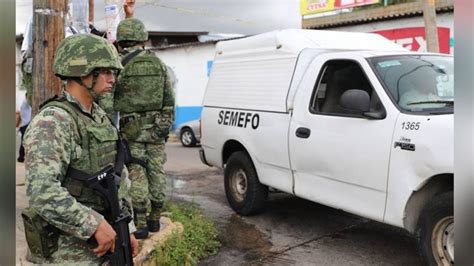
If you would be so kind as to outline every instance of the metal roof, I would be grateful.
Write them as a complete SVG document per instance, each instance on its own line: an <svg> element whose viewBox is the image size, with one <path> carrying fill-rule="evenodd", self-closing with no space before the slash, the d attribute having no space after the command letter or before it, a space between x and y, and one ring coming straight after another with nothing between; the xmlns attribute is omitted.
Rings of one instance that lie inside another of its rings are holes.
<svg viewBox="0 0 474 266"><path fill-rule="evenodd" d="M210 32L203 31L197 32L192 32L174 31L148 31L149 36L195 36L206 35Z"/></svg>

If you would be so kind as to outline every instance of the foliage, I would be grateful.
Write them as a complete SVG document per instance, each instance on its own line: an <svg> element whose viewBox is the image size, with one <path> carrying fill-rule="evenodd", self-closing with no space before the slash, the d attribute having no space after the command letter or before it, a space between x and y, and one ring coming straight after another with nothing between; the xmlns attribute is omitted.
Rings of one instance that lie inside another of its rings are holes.
<svg viewBox="0 0 474 266"><path fill-rule="evenodd" d="M173 221L178 221L182 223L184 228L183 234L173 233L163 245L156 248L156 261L158 265L196 265L202 259L208 256L216 254L220 245L217 239L217 231L212 222L203 215L197 204L193 203L180 203L166 202L164 210L170 213L170 219Z"/></svg>

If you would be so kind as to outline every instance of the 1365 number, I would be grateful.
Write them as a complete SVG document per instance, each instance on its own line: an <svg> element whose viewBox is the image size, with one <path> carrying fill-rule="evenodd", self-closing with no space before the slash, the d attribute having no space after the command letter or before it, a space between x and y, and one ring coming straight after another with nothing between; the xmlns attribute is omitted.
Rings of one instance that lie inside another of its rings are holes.
<svg viewBox="0 0 474 266"><path fill-rule="evenodd" d="M402 130L418 130L420 127L420 122L403 122L402 125Z"/></svg>

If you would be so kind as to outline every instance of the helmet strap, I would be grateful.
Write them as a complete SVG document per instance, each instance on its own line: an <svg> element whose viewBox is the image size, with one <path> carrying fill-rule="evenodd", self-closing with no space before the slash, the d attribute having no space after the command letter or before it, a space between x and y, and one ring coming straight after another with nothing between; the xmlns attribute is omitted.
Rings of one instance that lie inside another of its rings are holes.
<svg viewBox="0 0 474 266"><path fill-rule="evenodd" d="M76 78L75 81L88 90L92 97L95 101L99 99L100 95L95 92L93 88L94 88L97 82L99 74L97 73L92 72L92 82L90 86L87 86L80 77Z"/></svg>

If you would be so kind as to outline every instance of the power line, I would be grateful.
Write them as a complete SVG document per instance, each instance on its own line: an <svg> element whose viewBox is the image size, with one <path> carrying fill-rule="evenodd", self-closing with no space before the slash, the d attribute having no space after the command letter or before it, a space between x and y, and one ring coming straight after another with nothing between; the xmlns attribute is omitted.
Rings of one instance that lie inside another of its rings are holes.
<svg viewBox="0 0 474 266"><path fill-rule="evenodd" d="M210 12L203 10L196 10L188 8L178 7L169 6L157 3L150 1L140 1L140 2L145 4L146 5L151 5L166 9L174 10L175 11L185 13L191 13L189 14L204 16L213 18L224 19L228 20L226 19L232 20L239 23L245 24L256 25L256 23L252 21L230 16L220 15L214 14Z"/></svg>
<svg viewBox="0 0 474 266"><path fill-rule="evenodd" d="M139 9L143 9L149 6L154 6L160 8L171 10L182 13L186 13L201 16L223 20L232 21L249 26L255 26L259 25L262 26L266 26L273 29L274 25L269 24L257 22L251 20L247 20L236 17L224 15L219 15L208 11L202 10L197 10L189 8L177 7L165 5L151 1L143 0L145 1L137 1L135 5L135 10ZM123 7L124 6L120 5L119 15L123 12ZM97 16L99 20L101 19L105 19L105 17Z"/></svg>

